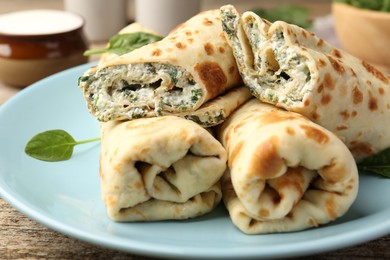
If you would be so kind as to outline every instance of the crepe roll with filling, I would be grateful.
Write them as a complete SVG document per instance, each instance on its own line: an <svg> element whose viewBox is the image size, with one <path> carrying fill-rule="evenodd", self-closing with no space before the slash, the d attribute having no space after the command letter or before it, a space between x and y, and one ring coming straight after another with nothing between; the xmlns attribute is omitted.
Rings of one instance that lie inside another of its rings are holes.
<svg viewBox="0 0 390 260"><path fill-rule="evenodd" d="M221 191L220 180L226 168L226 151L210 132L192 121L173 116L145 118L129 121L112 121L101 124L101 142L100 175L102 196L110 218L115 221L151 221L173 219L187 219L203 215L211 211L221 200Z"/></svg>
<svg viewBox="0 0 390 260"><path fill-rule="evenodd" d="M283 110L262 102L254 98L235 111L219 128L218 137L228 152L228 170L222 180L223 200L228 210L232 221L242 232L250 234L258 234L297 231L326 224L344 215L351 206L355 199L358 191L358 171L354 158L346 146L336 135L299 114Z"/></svg>
<svg viewBox="0 0 390 260"><path fill-rule="evenodd" d="M348 53L336 48L312 33L300 27L280 21L271 23L252 12L245 12L241 16L233 6L228 5L221 7L221 16L224 32L229 43L234 50L234 54L242 77L252 94L260 100L303 115L341 137L358 161L364 158L377 153L390 146L390 80L387 75L368 63L353 56Z"/></svg>
<svg viewBox="0 0 390 260"><path fill-rule="evenodd" d="M161 41L154 42L115 58L107 60L88 70L80 77L79 84L84 94L90 112L101 121L122 120L169 115L174 115L197 120L202 126L210 126L219 124L227 117L226 110L220 109L209 111L208 115L197 115L193 113L213 99L226 93L234 87L240 86L242 83L232 51L224 36L218 9L202 12L180 25ZM242 95L239 97L249 97L247 90L241 88Z"/></svg>

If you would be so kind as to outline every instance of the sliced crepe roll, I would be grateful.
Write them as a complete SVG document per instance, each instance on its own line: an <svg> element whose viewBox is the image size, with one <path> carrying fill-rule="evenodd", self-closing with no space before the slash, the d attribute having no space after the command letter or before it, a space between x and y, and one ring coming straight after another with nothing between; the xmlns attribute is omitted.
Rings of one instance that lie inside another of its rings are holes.
<svg viewBox="0 0 390 260"><path fill-rule="evenodd" d="M280 21L272 23L258 16L252 12L246 12L241 16L233 6L229 5L221 7L221 17L225 34L234 51L234 55L237 61L239 70L245 83L253 95L262 101L299 113L340 136L358 160L378 152L390 146L390 78L366 62L332 46L312 33L297 26Z"/></svg>
<svg viewBox="0 0 390 260"><path fill-rule="evenodd" d="M86 71L79 81L91 113L103 122L111 120L121 120L168 115L184 116L196 111L208 102L242 83L232 51L224 36L219 15L219 10L212 10L201 13L180 25L161 41L152 43L113 59L108 60ZM223 115L223 111L215 111L211 120L199 122L203 125L207 126L222 122L227 115Z"/></svg>
<svg viewBox="0 0 390 260"><path fill-rule="evenodd" d="M355 200L358 190L358 172L354 158L346 146L336 135L299 114L283 110L262 102L254 98L235 111L219 128L218 137L228 152L228 170L222 181L223 200L229 212L232 222L242 231L249 234L255 234L296 231L319 226L330 222L344 215Z"/></svg>
<svg viewBox="0 0 390 260"><path fill-rule="evenodd" d="M150 221L170 219L185 219L199 216L211 211L221 200L221 194L220 179L226 168L226 151L218 141L208 131L192 121L172 116L148 118L127 121L112 121L101 124L101 139L102 143L100 163L100 172L102 196L110 218L115 221Z"/></svg>

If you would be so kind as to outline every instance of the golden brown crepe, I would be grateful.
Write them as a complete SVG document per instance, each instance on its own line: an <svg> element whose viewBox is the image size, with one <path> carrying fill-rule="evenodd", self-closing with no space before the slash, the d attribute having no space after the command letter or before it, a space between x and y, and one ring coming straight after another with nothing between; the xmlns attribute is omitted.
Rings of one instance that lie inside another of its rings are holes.
<svg viewBox="0 0 390 260"><path fill-rule="evenodd" d="M390 78L366 62L332 46L312 33L301 28L281 21L271 23L251 12L245 12L242 16L230 5L221 7L221 16L224 32L234 52L238 67L244 81L254 96L263 101L304 115L316 123L323 126L341 137L358 161L363 158L376 153L390 146Z"/></svg>
<svg viewBox="0 0 390 260"><path fill-rule="evenodd" d="M80 79L79 84L82 89L90 111L95 116L101 121L118 120L129 120L137 118L152 117L166 115L175 115L190 118L196 118L198 123L204 126L209 126L221 123L228 115L222 109L209 112L210 116L197 115L196 111L210 101L242 83L232 51L224 36L219 15L219 10L211 10L201 13L180 25L161 41L149 44L124 55L106 61L88 70ZM243 97L245 102L250 96L248 92L242 87L240 103ZM229 112L235 109L230 107L232 103L226 103Z"/></svg>
<svg viewBox="0 0 390 260"><path fill-rule="evenodd" d="M358 189L358 171L353 156L345 145L336 135L299 114L283 110L262 102L254 98L235 111L221 126L218 133L219 139L227 150L229 171L224 175L222 182L223 200L229 212L232 222L242 231L249 234L296 231L325 224L336 219L346 213L356 197Z"/></svg>
<svg viewBox="0 0 390 260"><path fill-rule="evenodd" d="M212 210L221 201L220 179L226 168L226 151L218 141L208 131L192 121L172 116L146 118L129 121L112 121L101 124L101 145L100 172L102 196L110 218L115 221L149 221L171 219L185 219L200 216Z"/></svg>

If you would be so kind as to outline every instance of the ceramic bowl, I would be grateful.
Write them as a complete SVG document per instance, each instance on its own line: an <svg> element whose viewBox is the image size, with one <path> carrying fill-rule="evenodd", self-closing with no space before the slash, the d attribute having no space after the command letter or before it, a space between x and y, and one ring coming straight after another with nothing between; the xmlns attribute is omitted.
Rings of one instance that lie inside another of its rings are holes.
<svg viewBox="0 0 390 260"><path fill-rule="evenodd" d="M29 86L32 83L59 71L87 62L89 59L82 54L89 47L83 32L83 27L84 23L83 18L75 14L63 11L51 10L28 10L23 11L8 13L0 15L0 81L10 85L21 87Z"/></svg>
<svg viewBox="0 0 390 260"><path fill-rule="evenodd" d="M389 49L390 43L390 13L388 12L375 11L364 9L360 9L346 4L334 2L332 5L332 12L334 17L336 33L342 47L351 54L368 62L387 72L390 72L390 53Z"/></svg>

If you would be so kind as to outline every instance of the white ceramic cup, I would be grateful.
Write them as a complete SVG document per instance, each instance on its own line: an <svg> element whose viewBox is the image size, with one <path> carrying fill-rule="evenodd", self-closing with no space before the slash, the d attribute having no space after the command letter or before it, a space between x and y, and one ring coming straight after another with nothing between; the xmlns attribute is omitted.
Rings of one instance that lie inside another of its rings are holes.
<svg viewBox="0 0 390 260"><path fill-rule="evenodd" d="M135 20L139 23L146 27L151 29L165 36L166 35L179 24L187 20L198 13L200 10L200 0L135 0Z"/></svg>
<svg viewBox="0 0 390 260"><path fill-rule="evenodd" d="M121 29L127 25L127 0L64 0L64 6L65 10L76 13L82 16L85 20L84 32L88 40L91 42L107 41L111 37L117 33Z"/></svg>

